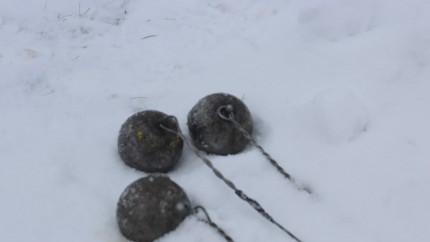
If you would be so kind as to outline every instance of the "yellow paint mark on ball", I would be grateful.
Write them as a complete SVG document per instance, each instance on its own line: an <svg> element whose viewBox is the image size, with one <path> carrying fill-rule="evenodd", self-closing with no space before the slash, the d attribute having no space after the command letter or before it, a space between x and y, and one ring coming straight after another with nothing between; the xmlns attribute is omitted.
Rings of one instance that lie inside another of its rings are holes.
<svg viewBox="0 0 430 242"><path fill-rule="evenodd" d="M139 141L142 141L144 139L144 135L142 131L139 129L137 129L136 132L136 136Z"/></svg>
<svg viewBox="0 0 430 242"><path fill-rule="evenodd" d="M171 141L168 145L169 147L173 149L174 148L176 148L180 140L180 138L178 135L176 138Z"/></svg>

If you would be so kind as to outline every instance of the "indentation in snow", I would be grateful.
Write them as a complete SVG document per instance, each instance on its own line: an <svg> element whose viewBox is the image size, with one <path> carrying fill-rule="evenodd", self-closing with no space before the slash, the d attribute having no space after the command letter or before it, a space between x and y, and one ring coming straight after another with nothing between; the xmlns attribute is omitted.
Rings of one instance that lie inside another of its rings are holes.
<svg viewBox="0 0 430 242"><path fill-rule="evenodd" d="M322 92L315 95L308 105L309 111L311 112L310 121L316 129L317 133L318 133L328 140L336 143L352 141L367 130L368 118L365 106L363 104L354 94L351 90L344 88L334 88Z"/></svg>

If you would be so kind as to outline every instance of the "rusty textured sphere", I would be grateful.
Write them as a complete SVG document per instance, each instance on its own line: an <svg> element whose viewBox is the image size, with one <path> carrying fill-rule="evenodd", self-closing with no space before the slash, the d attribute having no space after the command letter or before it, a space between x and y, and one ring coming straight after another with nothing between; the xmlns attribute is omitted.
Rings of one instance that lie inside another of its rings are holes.
<svg viewBox="0 0 430 242"><path fill-rule="evenodd" d="M161 125L173 130L178 131L178 125L175 118L159 111L148 110L136 113L127 119L121 127L118 139L118 150L121 158L126 164L136 169L146 172L168 172L177 164L181 156L183 147L183 141L179 136L162 128Z"/></svg>
<svg viewBox="0 0 430 242"><path fill-rule="evenodd" d="M121 195L117 205L117 221L120 231L127 239L137 242L151 242L176 229L179 224L188 216L191 207L190 202L184 190L167 176L159 173L155 173L134 182L127 187Z"/></svg>
<svg viewBox="0 0 430 242"><path fill-rule="evenodd" d="M248 141L245 137L233 123L230 119L234 119L240 126L250 134L252 134L253 124L250 112L244 103L239 99L231 94L221 93L216 93L207 96L198 101L196 105L192 108L188 114L188 119L187 123L190 135L194 145L201 150L211 154L224 155L235 154L240 152L247 146Z"/></svg>

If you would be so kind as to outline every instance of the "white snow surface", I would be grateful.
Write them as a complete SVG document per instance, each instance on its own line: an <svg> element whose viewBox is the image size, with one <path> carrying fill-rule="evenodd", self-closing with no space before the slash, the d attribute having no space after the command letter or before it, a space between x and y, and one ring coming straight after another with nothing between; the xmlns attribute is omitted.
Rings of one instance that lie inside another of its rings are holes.
<svg viewBox="0 0 430 242"><path fill-rule="evenodd" d="M116 222L116 204L126 185L147 174L128 168L117 154L117 136L121 124L135 112L152 109L176 116L187 137L186 115L200 98L215 92L226 92L241 98L251 111L255 125L254 138L296 179L312 188L316 194L310 196L297 190L274 169L255 148L250 146L240 154L228 156L208 156L223 173L251 197L259 201L274 218L305 242L426 242L430 237L430 24L430 0L265 0L184 0L180 1L154 0L0 0L0 241L89 242L114 242L127 241L119 232ZM193 204L205 206L213 220L238 242L294 241L264 219L223 184L186 146L181 161L168 175L186 191ZM210 227L189 217L174 231L157 241L163 242L224 241Z"/></svg>

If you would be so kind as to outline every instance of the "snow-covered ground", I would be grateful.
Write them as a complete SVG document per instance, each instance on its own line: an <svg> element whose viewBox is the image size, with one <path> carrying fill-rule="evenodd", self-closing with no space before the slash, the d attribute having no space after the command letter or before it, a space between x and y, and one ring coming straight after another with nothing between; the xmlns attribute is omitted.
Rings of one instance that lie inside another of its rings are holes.
<svg viewBox="0 0 430 242"><path fill-rule="evenodd" d="M250 196L257 199L278 221L306 242L424 242L430 239L430 110L430 0L238 0L185 0L179 1L157 0L0 0L0 241L89 242L112 242L127 241L120 235L115 218L116 203L123 189L133 181L145 175L126 166L117 155L117 137L120 126L129 116L140 110L155 109L176 116L187 137L186 117L189 110L201 97L216 92L231 93L242 99L253 114L256 139L285 169L316 192L311 196L296 190L251 146L240 154L226 157L208 156L218 168ZM193 204L205 206L213 219L238 242L293 241L236 196L186 147L180 163L169 176L186 190ZM189 218L176 230L159 240L163 242L224 241L215 232L194 218Z"/></svg>

